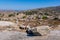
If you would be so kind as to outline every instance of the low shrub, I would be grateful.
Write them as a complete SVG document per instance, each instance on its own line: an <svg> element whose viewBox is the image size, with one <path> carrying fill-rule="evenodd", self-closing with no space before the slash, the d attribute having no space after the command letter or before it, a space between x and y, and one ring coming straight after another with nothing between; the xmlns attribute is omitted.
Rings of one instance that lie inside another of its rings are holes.
<svg viewBox="0 0 60 40"><path fill-rule="evenodd" d="M41 17L43 18L41 19L45 19L49 18L45 15Z"/></svg>
<svg viewBox="0 0 60 40"><path fill-rule="evenodd" d="M9 17L16 16L14 14L10 14L8 15Z"/></svg>

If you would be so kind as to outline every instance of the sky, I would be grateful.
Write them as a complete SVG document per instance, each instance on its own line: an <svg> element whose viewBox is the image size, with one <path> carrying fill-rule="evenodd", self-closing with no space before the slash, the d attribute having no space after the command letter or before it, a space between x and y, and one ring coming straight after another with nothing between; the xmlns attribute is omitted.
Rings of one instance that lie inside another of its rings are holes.
<svg viewBox="0 0 60 40"><path fill-rule="evenodd" d="M60 6L60 0L0 0L0 9L6 10L4 9L11 10L25 10L32 9L41 8L54 6Z"/></svg>

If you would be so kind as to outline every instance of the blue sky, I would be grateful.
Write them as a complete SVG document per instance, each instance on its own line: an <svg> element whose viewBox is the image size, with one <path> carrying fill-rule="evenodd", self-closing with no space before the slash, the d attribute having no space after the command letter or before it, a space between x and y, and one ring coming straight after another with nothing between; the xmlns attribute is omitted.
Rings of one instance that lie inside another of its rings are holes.
<svg viewBox="0 0 60 40"><path fill-rule="evenodd" d="M8 9L15 10L25 10L38 8L48 7L53 6L60 6L60 0L0 0L0 9L5 9L10 10Z"/></svg>

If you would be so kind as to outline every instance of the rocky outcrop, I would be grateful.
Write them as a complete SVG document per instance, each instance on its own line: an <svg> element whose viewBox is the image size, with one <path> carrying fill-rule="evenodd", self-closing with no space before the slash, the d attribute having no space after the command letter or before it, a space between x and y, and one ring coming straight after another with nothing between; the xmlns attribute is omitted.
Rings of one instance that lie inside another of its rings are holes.
<svg viewBox="0 0 60 40"><path fill-rule="evenodd" d="M29 28L26 30L27 34L32 34L30 35L34 34L32 35L39 35L37 36L41 35L39 36L43 35L47 35L50 31L50 30L49 26L38 26L40 27L35 27Z"/></svg>
<svg viewBox="0 0 60 40"><path fill-rule="evenodd" d="M50 31L50 27L48 26L39 26L38 28L37 26L37 31L42 35L47 35Z"/></svg>

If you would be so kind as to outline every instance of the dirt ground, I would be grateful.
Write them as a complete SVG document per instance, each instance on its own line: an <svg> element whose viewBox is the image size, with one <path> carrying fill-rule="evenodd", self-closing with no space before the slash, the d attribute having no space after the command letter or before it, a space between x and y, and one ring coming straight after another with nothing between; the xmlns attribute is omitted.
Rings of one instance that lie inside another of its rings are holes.
<svg viewBox="0 0 60 40"><path fill-rule="evenodd" d="M27 33L26 35L25 30L21 30L20 28L20 30L14 29L14 26L13 28L8 26L6 27L2 27L4 28L0 27L0 40L60 40L60 25L56 26L55 28L51 28L54 30L50 30L50 31L47 35L41 36L27 36ZM7 29L7 27L8 27L8 28ZM4 30L3 31L3 29L4 29ZM2 30L2 31L1 32L1 30Z"/></svg>
<svg viewBox="0 0 60 40"><path fill-rule="evenodd" d="M6 31L0 32L0 40L60 40L60 31L56 30L52 31L47 35L45 36L27 36L27 34L23 32L11 31Z"/></svg>

